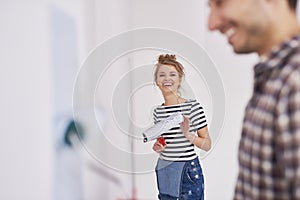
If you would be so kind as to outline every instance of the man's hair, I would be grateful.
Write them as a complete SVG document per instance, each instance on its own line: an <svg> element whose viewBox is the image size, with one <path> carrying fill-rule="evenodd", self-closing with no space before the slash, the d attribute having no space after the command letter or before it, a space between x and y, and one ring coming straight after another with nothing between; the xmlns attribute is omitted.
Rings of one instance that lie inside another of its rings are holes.
<svg viewBox="0 0 300 200"><path fill-rule="evenodd" d="M289 6L292 10L296 10L297 4L297 0L288 0Z"/></svg>

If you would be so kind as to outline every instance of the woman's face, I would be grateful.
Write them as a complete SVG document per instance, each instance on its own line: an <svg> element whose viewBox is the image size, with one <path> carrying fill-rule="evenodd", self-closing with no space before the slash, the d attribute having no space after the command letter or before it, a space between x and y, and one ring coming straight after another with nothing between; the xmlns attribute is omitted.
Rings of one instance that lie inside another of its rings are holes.
<svg viewBox="0 0 300 200"><path fill-rule="evenodd" d="M178 90L179 87L181 83L181 79L178 72L174 66L170 65L159 65L158 68L156 76L156 83L162 92L163 93L169 93L171 92L177 94Z"/></svg>

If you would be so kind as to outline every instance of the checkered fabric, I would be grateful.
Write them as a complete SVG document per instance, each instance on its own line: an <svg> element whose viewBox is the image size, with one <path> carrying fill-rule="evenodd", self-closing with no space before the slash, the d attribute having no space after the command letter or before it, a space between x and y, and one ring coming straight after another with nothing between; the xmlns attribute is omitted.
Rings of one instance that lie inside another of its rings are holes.
<svg viewBox="0 0 300 200"><path fill-rule="evenodd" d="M246 108L239 148L239 172L234 195L234 200L269 200L273 199L284 200L300 200L300 34L284 42L281 46L273 49L270 55L267 59L261 60L254 68L255 79L253 95Z"/></svg>

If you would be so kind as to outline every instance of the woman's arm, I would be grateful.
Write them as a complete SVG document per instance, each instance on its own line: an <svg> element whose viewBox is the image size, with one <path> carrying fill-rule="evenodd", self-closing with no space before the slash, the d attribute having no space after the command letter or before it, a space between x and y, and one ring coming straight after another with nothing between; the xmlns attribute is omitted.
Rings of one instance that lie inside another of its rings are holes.
<svg viewBox="0 0 300 200"><path fill-rule="evenodd" d="M211 140L207 126L198 130L197 133L197 135L190 132L189 133L190 124L189 126L190 120L185 116L184 115L184 120L180 125L182 131L185 137L193 144L199 148L205 151L209 151L211 148Z"/></svg>

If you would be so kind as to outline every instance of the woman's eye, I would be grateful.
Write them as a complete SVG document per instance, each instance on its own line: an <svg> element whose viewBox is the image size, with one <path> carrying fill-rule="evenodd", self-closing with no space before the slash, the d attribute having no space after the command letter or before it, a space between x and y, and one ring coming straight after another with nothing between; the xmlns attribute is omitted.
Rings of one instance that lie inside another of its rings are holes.
<svg viewBox="0 0 300 200"><path fill-rule="evenodd" d="M159 77L164 77L165 75L164 74L160 74Z"/></svg>

